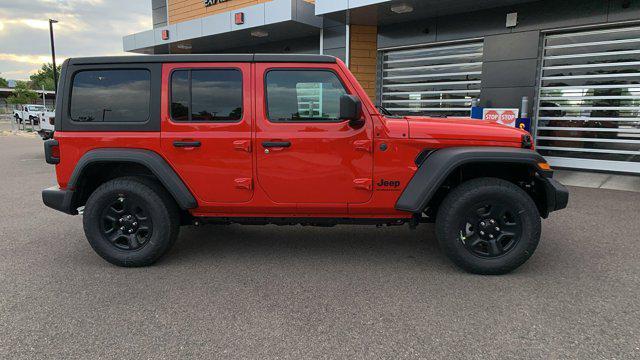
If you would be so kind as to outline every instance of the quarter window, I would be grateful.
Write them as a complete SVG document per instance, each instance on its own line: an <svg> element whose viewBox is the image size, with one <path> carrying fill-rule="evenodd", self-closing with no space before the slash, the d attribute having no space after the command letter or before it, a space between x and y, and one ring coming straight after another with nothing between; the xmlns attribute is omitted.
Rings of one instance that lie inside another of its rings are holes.
<svg viewBox="0 0 640 360"><path fill-rule="evenodd" d="M242 74L239 70L208 69L206 70L179 70L173 72L171 82L171 116L174 121L215 122L239 121L242 117Z"/></svg>
<svg viewBox="0 0 640 360"><path fill-rule="evenodd" d="M273 122L339 122L340 102L340 97L347 93L336 74L330 71L314 70L272 70L266 74L267 111L269 120Z"/></svg>
<svg viewBox="0 0 640 360"><path fill-rule="evenodd" d="M79 72L74 76L71 95L70 114L72 120L78 122L144 122L148 120L150 111L150 99L151 95L150 74L149 70L127 69L120 70L89 70Z"/></svg>

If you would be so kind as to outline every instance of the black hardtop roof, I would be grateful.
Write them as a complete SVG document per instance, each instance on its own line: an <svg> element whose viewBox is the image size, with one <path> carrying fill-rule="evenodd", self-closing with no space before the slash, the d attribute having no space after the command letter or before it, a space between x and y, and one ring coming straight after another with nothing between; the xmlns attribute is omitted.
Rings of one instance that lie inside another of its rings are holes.
<svg viewBox="0 0 640 360"><path fill-rule="evenodd" d="M324 55L294 54L173 54L169 55L147 55L125 56L88 57L76 58L70 58L67 64L74 65L111 64L156 63L187 62L290 62L313 63L336 63L336 58L332 56Z"/></svg>

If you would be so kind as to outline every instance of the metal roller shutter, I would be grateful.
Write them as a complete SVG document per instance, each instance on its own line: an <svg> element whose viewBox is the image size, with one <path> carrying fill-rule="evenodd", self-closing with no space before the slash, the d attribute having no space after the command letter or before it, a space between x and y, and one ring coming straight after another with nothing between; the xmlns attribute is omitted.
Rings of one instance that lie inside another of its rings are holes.
<svg viewBox="0 0 640 360"><path fill-rule="evenodd" d="M598 170L640 173L640 27L619 28L545 35L537 111L537 148L554 166Z"/></svg>
<svg viewBox="0 0 640 360"><path fill-rule="evenodd" d="M429 46L416 49L404 50L391 50L382 52L381 104L393 113L403 115L430 115L469 116L472 98L478 97L480 92L483 52L483 41L462 44Z"/></svg>

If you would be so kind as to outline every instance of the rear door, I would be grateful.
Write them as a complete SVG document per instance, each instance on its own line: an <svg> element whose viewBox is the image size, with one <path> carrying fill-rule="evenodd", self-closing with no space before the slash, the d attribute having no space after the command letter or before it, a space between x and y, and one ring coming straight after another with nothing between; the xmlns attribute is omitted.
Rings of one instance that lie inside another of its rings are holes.
<svg viewBox="0 0 640 360"><path fill-rule="evenodd" d="M349 127L349 122L339 118L340 97L344 94L355 94L355 89L342 79L341 69L335 64L294 64L263 64L256 64L256 149L258 182L269 198L278 203L296 203L299 210L340 212L347 210L347 205L367 202L371 198L373 162L372 153L372 123L365 110L365 126L358 128Z"/></svg>
<svg viewBox="0 0 640 360"><path fill-rule="evenodd" d="M250 64L183 64L165 64L163 68L163 114L161 142L164 155L200 202L217 203L237 203L249 201L253 194L251 134L252 118L250 68Z"/></svg>

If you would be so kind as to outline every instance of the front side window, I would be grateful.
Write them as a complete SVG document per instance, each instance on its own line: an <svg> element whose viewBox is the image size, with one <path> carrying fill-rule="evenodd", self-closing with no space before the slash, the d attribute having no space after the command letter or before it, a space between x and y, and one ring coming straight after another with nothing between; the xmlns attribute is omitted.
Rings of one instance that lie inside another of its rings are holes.
<svg viewBox="0 0 640 360"><path fill-rule="evenodd" d="M267 73L266 78L267 112L269 121L278 122L339 122L340 104L340 97L347 93L336 74L330 71L314 70L272 70Z"/></svg>
<svg viewBox="0 0 640 360"><path fill-rule="evenodd" d="M71 95L70 112L71 120L79 122L145 122L149 119L151 90L150 74L149 70L127 69L119 70L88 70L79 72L74 76Z"/></svg>
<svg viewBox="0 0 640 360"><path fill-rule="evenodd" d="M217 122L239 121L242 117L242 74L239 70L211 69L199 70L177 70L172 73L171 84L171 116L174 121Z"/></svg>

